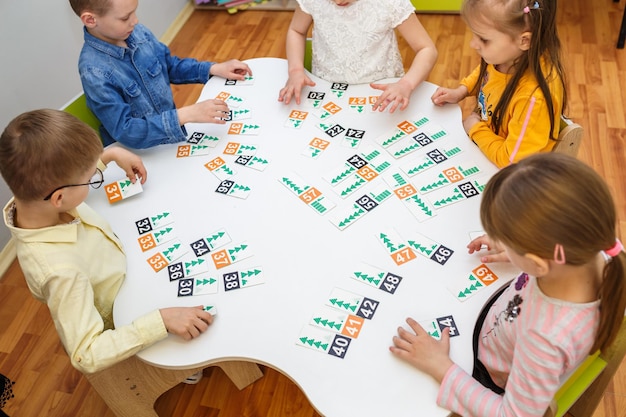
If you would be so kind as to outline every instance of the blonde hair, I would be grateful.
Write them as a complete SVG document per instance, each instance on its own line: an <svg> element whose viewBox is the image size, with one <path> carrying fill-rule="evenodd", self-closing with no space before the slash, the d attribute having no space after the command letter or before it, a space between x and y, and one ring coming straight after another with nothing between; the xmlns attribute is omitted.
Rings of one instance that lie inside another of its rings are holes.
<svg viewBox="0 0 626 417"><path fill-rule="evenodd" d="M517 163L504 168L492 177L484 190L481 206L481 220L486 233L492 238L505 244L520 255L530 253L545 259L553 259L556 244L562 246L567 264L580 266L593 261L599 252L612 248L616 241L616 209L610 192L605 182L593 169L573 157L556 153L543 153L533 155ZM600 323L591 352L608 347L616 337L626 309L626 255L622 252L604 266L600 291Z"/></svg>
<svg viewBox="0 0 626 417"><path fill-rule="evenodd" d="M48 109L41 109L24 113L16 117L9 123L0 137L0 173L16 198L26 201L42 199L54 188L75 180L77 176L86 172L99 158L104 149L97 132L74 116L63 111Z"/></svg>

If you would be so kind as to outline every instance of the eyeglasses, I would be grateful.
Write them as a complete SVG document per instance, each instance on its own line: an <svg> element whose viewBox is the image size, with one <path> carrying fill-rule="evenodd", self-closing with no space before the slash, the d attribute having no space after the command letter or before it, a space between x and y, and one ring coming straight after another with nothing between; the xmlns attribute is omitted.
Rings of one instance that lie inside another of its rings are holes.
<svg viewBox="0 0 626 417"><path fill-rule="evenodd" d="M70 184L61 186L56 188L42 200L46 201L50 200L53 194L57 191L61 189L69 187L84 186L90 186L95 189L97 189L101 187L104 181L103 172L97 167L95 173L89 182L80 184Z"/></svg>

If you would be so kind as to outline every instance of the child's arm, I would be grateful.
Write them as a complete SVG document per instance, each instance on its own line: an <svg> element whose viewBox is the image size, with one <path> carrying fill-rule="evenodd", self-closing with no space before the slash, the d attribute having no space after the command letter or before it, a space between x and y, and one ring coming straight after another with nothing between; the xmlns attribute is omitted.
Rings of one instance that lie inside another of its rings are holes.
<svg viewBox="0 0 626 417"><path fill-rule="evenodd" d="M492 241L487 235L483 235L472 240L467 246L469 254L480 251L484 245L488 251L492 251L487 255L481 256L480 260L484 263L501 262L511 262L503 248L496 242Z"/></svg>
<svg viewBox="0 0 626 417"><path fill-rule="evenodd" d="M400 33L416 54L410 67L406 73L398 82L390 84L380 84L372 83L370 87L384 91L381 95L374 106L374 110L384 111L388 106L390 114L394 112L396 108L403 110L408 106L412 91L427 78L435 63L438 55L435 45L415 14L411 13L408 18L397 27Z"/></svg>
<svg viewBox="0 0 626 417"><path fill-rule="evenodd" d="M127 176L131 181L134 184L138 176L142 185L147 179L147 172L143 163L140 157L129 151L118 146L110 146L112 147L105 148L100 159L106 165L113 160L120 168L124 170Z"/></svg>
<svg viewBox="0 0 626 417"><path fill-rule="evenodd" d="M247 64L235 59L230 60L222 63L215 63L210 67L209 72L210 76L216 75L217 76L228 79L244 80L246 75L252 75L252 71Z"/></svg>
<svg viewBox="0 0 626 417"><path fill-rule="evenodd" d="M284 87L280 90L278 100L288 105L294 96L296 104L300 104L301 98L301 91L304 86L313 86L316 84L306 75L303 62L304 62L305 47L308 30L313 22L312 17L308 14L304 12L297 5L288 30L286 41L286 52L288 63L288 79Z"/></svg>
<svg viewBox="0 0 626 417"><path fill-rule="evenodd" d="M434 93L431 97L433 104L440 106L442 106L448 103L455 104L467 97L468 93L467 86L461 85L454 89L446 88L442 87L438 87Z"/></svg>
<svg viewBox="0 0 626 417"><path fill-rule="evenodd" d="M161 316L168 332L179 336L186 340L191 340L207 330L209 325L213 323L213 316L209 313L203 310L202 306L194 307L173 307L160 309Z"/></svg>

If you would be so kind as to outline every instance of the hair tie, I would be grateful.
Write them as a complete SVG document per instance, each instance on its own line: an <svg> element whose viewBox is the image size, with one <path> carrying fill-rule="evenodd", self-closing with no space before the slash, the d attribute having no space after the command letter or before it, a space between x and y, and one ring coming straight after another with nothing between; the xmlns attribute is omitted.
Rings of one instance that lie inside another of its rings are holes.
<svg viewBox="0 0 626 417"><path fill-rule="evenodd" d="M553 259L556 264L562 265L566 263L566 260L563 247L562 245L557 243L555 246L554 252Z"/></svg>
<svg viewBox="0 0 626 417"><path fill-rule="evenodd" d="M523 8L523 10L524 14L528 14L530 12L530 8L531 7L527 6ZM539 7L539 2L537 1L535 1L532 7L534 9L538 9Z"/></svg>
<svg viewBox="0 0 626 417"><path fill-rule="evenodd" d="M624 248L620 240L616 238L615 244L610 248L604 251L604 253L612 258L617 256L621 252L625 249Z"/></svg>

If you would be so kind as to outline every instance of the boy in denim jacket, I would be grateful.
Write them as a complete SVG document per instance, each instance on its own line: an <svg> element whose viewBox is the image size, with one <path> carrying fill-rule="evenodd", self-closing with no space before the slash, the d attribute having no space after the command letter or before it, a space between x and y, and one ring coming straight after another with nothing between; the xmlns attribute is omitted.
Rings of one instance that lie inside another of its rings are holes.
<svg viewBox="0 0 626 417"><path fill-rule="evenodd" d="M212 75L241 80L252 72L246 64L234 59L221 63L202 62L191 58L180 58L171 55L168 47L160 42L146 27L138 23L136 12L139 0L70 0L71 7L84 24L84 43L79 59L79 71L88 106L102 123L100 133L105 145L117 141L131 148L146 148L162 144L186 141L185 123L191 122L224 124L223 117L229 108L224 101L215 99L207 100L176 109L170 84L205 83Z"/></svg>

